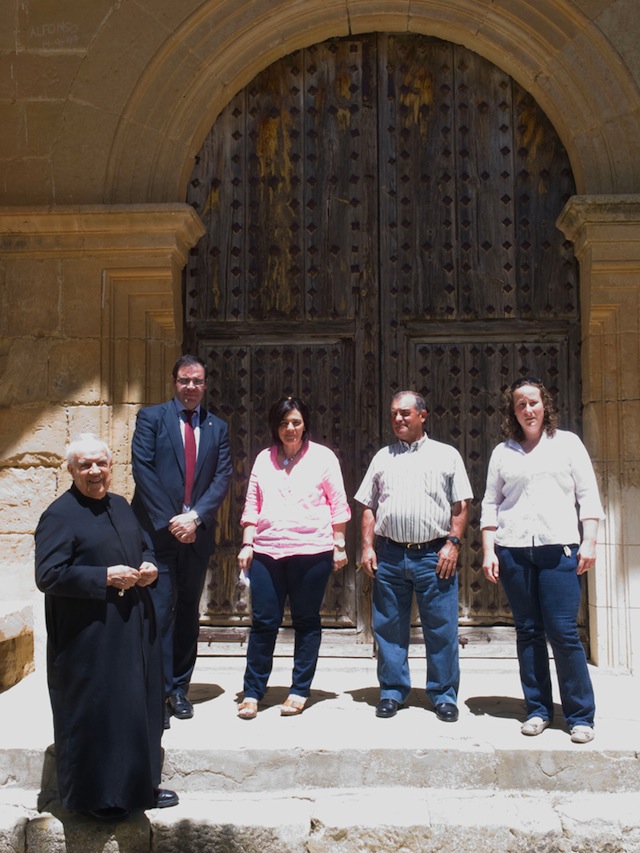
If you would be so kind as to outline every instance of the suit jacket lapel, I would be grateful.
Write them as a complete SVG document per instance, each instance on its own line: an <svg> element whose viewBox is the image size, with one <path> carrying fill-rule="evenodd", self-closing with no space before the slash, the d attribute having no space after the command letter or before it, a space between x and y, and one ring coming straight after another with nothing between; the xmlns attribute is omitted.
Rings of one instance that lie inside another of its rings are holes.
<svg viewBox="0 0 640 853"><path fill-rule="evenodd" d="M163 414L163 419L167 428L167 432L174 450L178 466L183 476L185 472L184 446L180 429L179 419L176 415L176 409L172 400L167 405Z"/></svg>
<svg viewBox="0 0 640 853"><path fill-rule="evenodd" d="M195 480L199 475L203 462L206 458L210 448L212 437L212 426L209 413L201 407L200 412L200 432L198 446L198 453L196 463Z"/></svg>

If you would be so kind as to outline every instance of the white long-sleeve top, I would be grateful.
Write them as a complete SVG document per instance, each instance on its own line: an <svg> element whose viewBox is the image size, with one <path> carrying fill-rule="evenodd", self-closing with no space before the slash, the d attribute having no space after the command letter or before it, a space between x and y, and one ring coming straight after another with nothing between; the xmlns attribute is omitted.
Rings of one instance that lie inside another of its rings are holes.
<svg viewBox="0 0 640 853"><path fill-rule="evenodd" d="M580 542L578 521L589 518L600 519L604 517L593 467L587 451L579 437L572 432L557 430L552 438L543 433L539 444L527 454L518 442L509 439L495 448L490 458L485 495L482 503L481 528L496 528L495 543L507 547L522 547L552 544L576 544Z"/></svg>

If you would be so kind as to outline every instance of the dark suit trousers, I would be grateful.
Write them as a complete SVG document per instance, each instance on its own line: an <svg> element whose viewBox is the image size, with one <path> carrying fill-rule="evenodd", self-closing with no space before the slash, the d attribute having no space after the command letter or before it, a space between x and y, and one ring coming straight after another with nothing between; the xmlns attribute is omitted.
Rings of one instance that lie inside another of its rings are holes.
<svg viewBox="0 0 640 853"><path fill-rule="evenodd" d="M199 608L209 560L209 556L196 553L192 545L179 543L168 531L156 531L154 542L158 572L158 580L153 592L153 599L159 626L162 633L166 697L176 691L187 692L196 662L199 630Z"/></svg>

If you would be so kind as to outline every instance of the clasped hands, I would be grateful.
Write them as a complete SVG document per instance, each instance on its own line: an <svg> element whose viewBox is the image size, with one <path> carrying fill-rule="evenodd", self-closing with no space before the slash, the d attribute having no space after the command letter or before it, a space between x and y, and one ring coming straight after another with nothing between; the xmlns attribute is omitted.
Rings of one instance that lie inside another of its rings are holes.
<svg viewBox="0 0 640 853"><path fill-rule="evenodd" d="M154 582L158 574L157 566L147 561L143 561L138 569L124 565L116 565L107 567L107 586L114 587L123 592L135 586L145 587Z"/></svg>
<svg viewBox="0 0 640 853"><path fill-rule="evenodd" d="M175 516L170 519L168 527L169 532L181 543L188 544L195 542L197 526L195 519L188 513L183 513Z"/></svg>

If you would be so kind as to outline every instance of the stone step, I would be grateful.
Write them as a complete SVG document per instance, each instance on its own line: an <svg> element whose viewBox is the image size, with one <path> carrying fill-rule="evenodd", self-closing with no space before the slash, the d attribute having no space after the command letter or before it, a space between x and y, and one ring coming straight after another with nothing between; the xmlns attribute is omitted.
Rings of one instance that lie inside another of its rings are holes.
<svg viewBox="0 0 640 853"><path fill-rule="evenodd" d="M174 720L162 739L165 752L163 785L177 790L181 799L179 807L137 815L114 828L65 812L57 801L50 710L44 675L40 670L0 696L0 853L96 853L121 850L130 853L215 853L270 853L274 851L414 851L506 853L623 853L640 850L640 715L637 679L592 669L598 704L595 741L584 746L571 743L558 708L557 721L538 738L525 738L519 733L523 710L515 662L464 661L460 698L460 720L453 725L437 721L423 693L424 664L411 661L415 687L405 707L393 719L377 720L374 711L378 696L374 660L321 660L311 697L302 716L284 720L277 709L287 694L290 659L277 660L269 689L255 721L238 720L235 712L242 681L243 660L200 659L190 694L195 704L195 717L187 721Z"/></svg>
<svg viewBox="0 0 640 853"><path fill-rule="evenodd" d="M136 814L121 824L99 824L88 818L67 813L59 807L54 813L39 813L28 796L0 794L0 849L5 853L133 853L312 853L354 853L358 851L405 851L409 853L480 853L629 853L640 850L640 820L637 793L548 794L539 792L406 788L318 789L273 792L222 794L186 793L177 807Z"/></svg>
<svg viewBox="0 0 640 853"><path fill-rule="evenodd" d="M411 788L502 791L517 790L566 793L634 792L640 796L640 762L636 751L601 751L585 749L497 748L486 743L458 742L452 736L450 742L404 747L329 746L322 748L293 747L165 749L162 785L182 793L256 793L294 789L300 791L321 788ZM11 769L2 775L16 786L39 790L46 803L57 796L54 750L49 747L44 756L18 751L6 761Z"/></svg>

